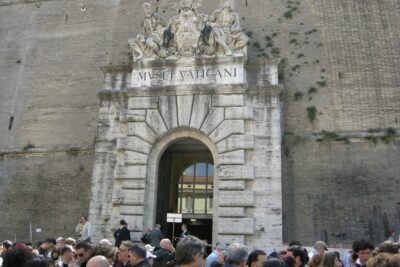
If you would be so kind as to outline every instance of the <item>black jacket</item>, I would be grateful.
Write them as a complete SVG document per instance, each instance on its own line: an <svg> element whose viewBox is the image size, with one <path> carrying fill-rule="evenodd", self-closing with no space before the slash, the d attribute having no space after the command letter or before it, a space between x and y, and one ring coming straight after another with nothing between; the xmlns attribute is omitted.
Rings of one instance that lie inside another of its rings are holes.
<svg viewBox="0 0 400 267"><path fill-rule="evenodd" d="M163 267L165 263L169 262L170 261L174 261L175 255L169 252L169 251L162 248L154 252L154 256L155 255L158 257L154 259L153 267Z"/></svg>
<svg viewBox="0 0 400 267"><path fill-rule="evenodd" d="M131 238L130 236L130 232L127 227L128 226L123 226L115 231L114 234L115 242L115 246L118 247L120 246L122 241L129 240L130 242Z"/></svg>

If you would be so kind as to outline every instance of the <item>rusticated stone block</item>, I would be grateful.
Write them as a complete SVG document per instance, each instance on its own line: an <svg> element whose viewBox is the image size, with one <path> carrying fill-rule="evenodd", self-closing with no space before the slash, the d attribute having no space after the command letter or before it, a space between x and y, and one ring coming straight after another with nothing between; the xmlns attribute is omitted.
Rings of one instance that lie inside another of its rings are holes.
<svg viewBox="0 0 400 267"><path fill-rule="evenodd" d="M219 166L219 179L230 179L228 180L237 179L245 179L250 180L254 179L254 168L253 166L245 165L221 165L223 166Z"/></svg>
<svg viewBox="0 0 400 267"><path fill-rule="evenodd" d="M218 233L221 234L245 234L250 235L254 234L255 230L254 223L254 219L252 218L219 218L218 221Z"/></svg>
<svg viewBox="0 0 400 267"><path fill-rule="evenodd" d="M127 120L129 121L136 122L140 122L145 121L146 111L147 110L128 110L127 116Z"/></svg>
<svg viewBox="0 0 400 267"><path fill-rule="evenodd" d="M119 208L121 216L122 217L124 217L126 215L136 215L143 216L144 212L144 206L140 205L121 205Z"/></svg>
<svg viewBox="0 0 400 267"><path fill-rule="evenodd" d="M145 180L143 179L137 179L135 180L122 180L121 188L124 189L145 189Z"/></svg>
<svg viewBox="0 0 400 267"><path fill-rule="evenodd" d="M193 95L186 95L182 96L177 96L178 119L178 122L179 126L189 126L192 109Z"/></svg>
<svg viewBox="0 0 400 267"><path fill-rule="evenodd" d="M206 134L208 135L217 128L220 123L224 120L224 108L212 108L209 112L202 126L201 125L201 130Z"/></svg>
<svg viewBox="0 0 400 267"><path fill-rule="evenodd" d="M148 142L144 141L138 137L136 136L130 136L125 138L119 139L117 139L117 150L122 150L135 151L148 154L151 150L151 146Z"/></svg>
<svg viewBox="0 0 400 267"><path fill-rule="evenodd" d="M128 135L133 136L137 136L146 141L152 144L156 142L155 141L157 137L153 130L145 123L143 122L138 122L136 123L128 123Z"/></svg>
<svg viewBox="0 0 400 267"><path fill-rule="evenodd" d="M245 244L245 236L243 235L225 235L219 234L218 236L218 240L223 243L228 244L234 243Z"/></svg>
<svg viewBox="0 0 400 267"><path fill-rule="evenodd" d="M177 103L177 96L160 96L159 103L159 107L160 113L163 118L166 125L168 129L172 129L173 128L178 127Z"/></svg>
<svg viewBox="0 0 400 267"><path fill-rule="evenodd" d="M124 215L124 219L127 223L129 227L130 230L142 230L143 228L143 216L133 215ZM118 225L118 223L121 219L121 215L120 214L116 214L110 219L115 222L114 225Z"/></svg>
<svg viewBox="0 0 400 267"><path fill-rule="evenodd" d="M130 97L128 103L128 108L131 109L158 109L158 97Z"/></svg>
<svg viewBox="0 0 400 267"><path fill-rule="evenodd" d="M197 129L200 129L211 106L211 96L209 95L195 95L193 101L193 105L191 117L190 122L190 126Z"/></svg>
<svg viewBox="0 0 400 267"><path fill-rule="evenodd" d="M134 165L132 166L117 166L115 169L114 173L114 177L117 179L144 179L146 176L147 165Z"/></svg>
<svg viewBox="0 0 400 267"><path fill-rule="evenodd" d="M245 215L245 208L243 207L219 207L218 210L218 216L221 217L244 217Z"/></svg>
<svg viewBox="0 0 400 267"><path fill-rule="evenodd" d="M244 132L244 122L241 120L224 120L210 135L209 137L216 143L217 143L223 139L233 134L243 134Z"/></svg>
<svg viewBox="0 0 400 267"><path fill-rule="evenodd" d="M123 154L123 161L125 165L138 165L145 164L147 163L148 155L146 154L136 152L132 151L125 151Z"/></svg>
<svg viewBox="0 0 400 267"><path fill-rule="evenodd" d="M146 121L147 123L151 128L158 136L163 135L166 131L167 133L167 128L158 110L149 109L148 111L147 109Z"/></svg>
<svg viewBox="0 0 400 267"><path fill-rule="evenodd" d="M252 120L254 117L254 112L252 107L251 107L245 106L247 107L230 107L225 109L225 118L228 119L235 119L248 120Z"/></svg>
<svg viewBox="0 0 400 267"><path fill-rule="evenodd" d="M113 193L112 201L114 205L144 205L144 201L145 191L136 189L135 190L121 189L115 189Z"/></svg>
<svg viewBox="0 0 400 267"><path fill-rule="evenodd" d="M232 135L224 139L217 144L218 150L221 153L228 151L231 151L241 149L249 150L250 149L254 149L254 138L253 136L241 135Z"/></svg>
<svg viewBox="0 0 400 267"><path fill-rule="evenodd" d="M228 164L244 164L245 162L245 155L244 150L237 150L235 151L223 153L219 155L219 162L221 165Z"/></svg>
<svg viewBox="0 0 400 267"><path fill-rule="evenodd" d="M244 105L244 96L241 94L230 94L228 95L214 95L212 101L212 105L215 107L240 107Z"/></svg>
<svg viewBox="0 0 400 267"><path fill-rule="evenodd" d="M220 180L218 186L219 189L222 190L243 190L246 188L245 181L246 180Z"/></svg>
<svg viewBox="0 0 400 267"><path fill-rule="evenodd" d="M220 191L219 194L219 206L234 207L240 206L243 207L253 207L255 203L255 196L253 191Z"/></svg>

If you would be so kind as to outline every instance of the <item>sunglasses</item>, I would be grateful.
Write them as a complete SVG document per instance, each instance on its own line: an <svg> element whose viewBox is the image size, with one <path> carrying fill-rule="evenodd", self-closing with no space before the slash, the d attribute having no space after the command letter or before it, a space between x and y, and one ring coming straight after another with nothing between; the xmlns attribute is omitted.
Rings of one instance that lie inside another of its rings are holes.
<svg viewBox="0 0 400 267"><path fill-rule="evenodd" d="M80 253L76 254L78 257L84 257L84 255L85 254Z"/></svg>

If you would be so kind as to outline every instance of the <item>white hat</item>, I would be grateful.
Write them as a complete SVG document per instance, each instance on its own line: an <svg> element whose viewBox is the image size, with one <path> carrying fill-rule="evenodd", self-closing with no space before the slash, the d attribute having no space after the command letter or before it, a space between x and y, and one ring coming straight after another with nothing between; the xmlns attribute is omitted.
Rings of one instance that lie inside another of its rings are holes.
<svg viewBox="0 0 400 267"><path fill-rule="evenodd" d="M107 239L103 239L99 241L99 244L103 244L104 246L104 244L108 245L112 245L110 241Z"/></svg>
<svg viewBox="0 0 400 267"><path fill-rule="evenodd" d="M146 254L146 259L148 259L153 258L151 259L157 258L157 256L153 254L149 251L147 251Z"/></svg>

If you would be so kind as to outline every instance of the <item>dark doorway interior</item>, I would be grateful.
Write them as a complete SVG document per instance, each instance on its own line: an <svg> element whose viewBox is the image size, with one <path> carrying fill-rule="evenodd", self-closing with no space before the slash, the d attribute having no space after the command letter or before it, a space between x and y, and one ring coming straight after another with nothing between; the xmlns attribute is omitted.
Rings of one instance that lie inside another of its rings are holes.
<svg viewBox="0 0 400 267"><path fill-rule="evenodd" d="M205 145L198 141L193 139L188 138L177 141L168 148L161 157L159 165L157 193L157 200L156 223L161 224L164 235L171 239L173 235L176 237L181 233L181 223L175 224L175 231L173 231L173 224L166 222L167 213L181 213L183 218L183 223L187 224L191 234L205 241L210 245L212 242L212 224L213 202L213 176L214 172L213 159L211 153Z"/></svg>

